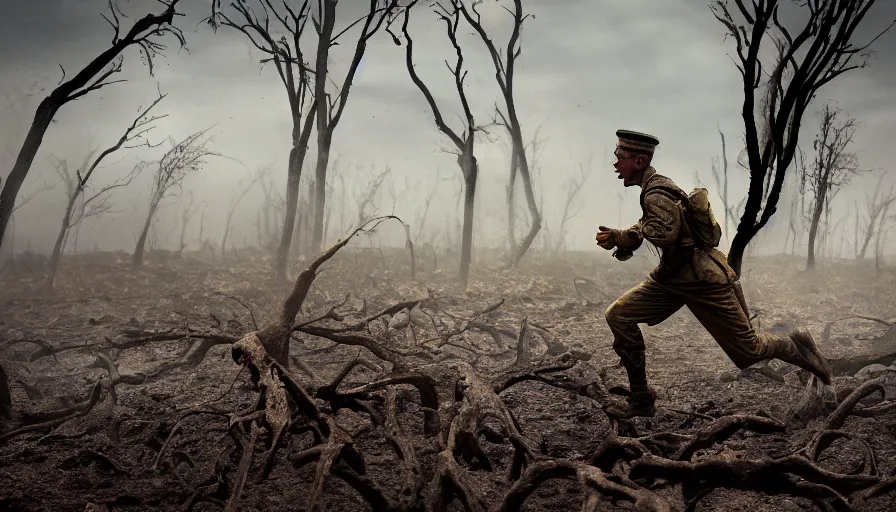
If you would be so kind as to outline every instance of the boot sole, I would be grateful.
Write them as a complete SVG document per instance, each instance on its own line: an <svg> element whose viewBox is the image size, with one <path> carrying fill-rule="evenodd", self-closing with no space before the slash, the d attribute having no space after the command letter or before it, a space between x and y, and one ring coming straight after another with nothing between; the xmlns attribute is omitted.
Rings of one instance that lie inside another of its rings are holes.
<svg viewBox="0 0 896 512"><path fill-rule="evenodd" d="M820 352L810 332L800 329L794 332L790 337L799 350L803 353L803 357L812 363L820 373L812 372L826 385L830 385L832 374L828 362Z"/></svg>

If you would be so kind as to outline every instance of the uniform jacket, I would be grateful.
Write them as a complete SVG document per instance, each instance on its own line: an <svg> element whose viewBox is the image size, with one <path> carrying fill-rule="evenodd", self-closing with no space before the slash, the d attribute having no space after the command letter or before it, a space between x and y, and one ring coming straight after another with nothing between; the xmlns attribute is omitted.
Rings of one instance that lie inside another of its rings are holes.
<svg viewBox="0 0 896 512"><path fill-rule="evenodd" d="M695 247L684 219L684 211L681 202L661 192L647 193L651 188L660 185L681 190L672 180L657 173L653 167L649 167L645 173L641 185L643 201L642 216L635 225L627 229L611 230L612 241L616 248L613 255L622 262L629 259L645 239L659 249L661 256L659 265L650 273L650 277L661 283L690 282L698 281L717 284L733 283L736 279L736 274L727 263L725 254L714 248L703 249Z"/></svg>

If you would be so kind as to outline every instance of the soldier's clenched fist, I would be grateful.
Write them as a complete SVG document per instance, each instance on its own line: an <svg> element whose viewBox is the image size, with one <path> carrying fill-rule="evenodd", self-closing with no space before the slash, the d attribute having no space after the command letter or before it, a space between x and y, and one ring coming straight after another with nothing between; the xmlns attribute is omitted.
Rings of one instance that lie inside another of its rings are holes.
<svg viewBox="0 0 896 512"><path fill-rule="evenodd" d="M613 243L611 230L608 228L603 226L599 226L599 231L596 232L596 237L597 245L604 249L609 250L614 248L615 244Z"/></svg>

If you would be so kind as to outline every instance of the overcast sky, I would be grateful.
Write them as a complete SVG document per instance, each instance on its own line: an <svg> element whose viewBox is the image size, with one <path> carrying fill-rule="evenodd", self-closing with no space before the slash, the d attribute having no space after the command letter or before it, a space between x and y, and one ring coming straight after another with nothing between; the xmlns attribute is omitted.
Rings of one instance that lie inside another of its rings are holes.
<svg viewBox="0 0 896 512"><path fill-rule="evenodd" d="M712 191L711 158L720 154L719 128L727 135L729 161L733 162L742 146L741 79L732 61L734 46L704 0L523 0L527 13L516 77L516 100L526 140L537 132L544 141L537 163L547 225L556 233L563 204L563 183L585 166L589 177L582 193L583 207L568 225L570 246L590 248L598 224L626 227L638 219L637 190L623 190L609 163L617 128L651 132L661 141L653 164L687 190L696 185L695 172ZM53 153L76 167L90 145L103 148L112 143L159 89L169 95L157 109L170 117L157 124L154 142L169 134L177 138L217 123L216 148L252 170L272 162L277 187L284 188L291 129L285 92L273 67L258 64L261 57L238 31L223 27L216 34L200 20L210 13L210 0L185 0L176 23L186 35L187 49L181 50L172 37L165 57L157 58L155 76L150 77L136 50L127 50L124 66L127 83L113 85L63 107L49 131L22 194L55 177L47 157ZM426 226L430 229L445 229L445 211L453 215L459 172L423 98L410 79L404 64L404 50L381 33L370 43L333 142L333 151L350 186L363 187L370 168L392 168L392 187L401 197L395 211L412 224L439 170L446 180ZM99 14L108 12L104 0L35 0L6 3L0 23L0 89L13 98L36 82L51 89L61 77L60 64L70 77L108 46L113 32ZM896 30L876 42L877 55L868 69L853 71L823 89L804 124L802 143L809 149L817 124L815 114L829 97L861 123L854 148L864 168L885 169L894 158L892 138L896 128ZM457 97L443 60L453 56L443 28L423 1L412 15L410 30L415 40L418 73L430 87L452 128L461 130ZM484 143L477 148L481 169L477 216L480 239L503 235L508 160L499 128L491 129L495 144ZM87 223L81 236L102 248L131 250L146 209L148 174L115 196L122 213ZM210 201L206 231L214 231L247 169L229 160L214 160L190 181L197 196ZM18 215L16 249L48 247L59 225L63 186L34 198ZM463 28L468 92L478 124L488 124L497 95L492 64L482 44ZM7 173L37 103L31 102L17 118L7 108L0 120L3 141L2 174ZM513 19L491 0L482 3L483 22L499 46L506 42ZM896 17L896 2L879 0L855 39L863 43ZM146 0L120 0L121 8L133 18L123 20L124 29L147 12L159 12L159 3ZM333 54L334 77L341 82L357 32L349 32ZM129 153L112 160L96 183L126 173L134 159L158 155ZM241 230L253 225L262 195L258 189L242 204L236 216ZM362 14L367 1L341 0L337 31ZM732 195L737 201L745 194L746 172L732 169ZM851 194L837 196L845 209L871 179L864 179ZM180 216L178 204L163 211L167 223ZM314 52L310 37L305 52ZM389 197L382 210L392 210Z"/></svg>

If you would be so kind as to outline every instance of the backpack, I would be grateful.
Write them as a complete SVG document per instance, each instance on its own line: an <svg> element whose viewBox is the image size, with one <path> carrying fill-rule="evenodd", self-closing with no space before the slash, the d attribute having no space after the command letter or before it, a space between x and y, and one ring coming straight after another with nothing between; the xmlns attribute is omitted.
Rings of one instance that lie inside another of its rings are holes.
<svg viewBox="0 0 896 512"><path fill-rule="evenodd" d="M713 248L718 247L722 235L722 231L712 212L707 189L703 188L696 188L688 195L676 188L660 185L648 187L640 197L642 212L644 207L644 196L653 192L660 192L670 197L681 201L684 214L684 218L691 236L696 246L703 248Z"/></svg>

